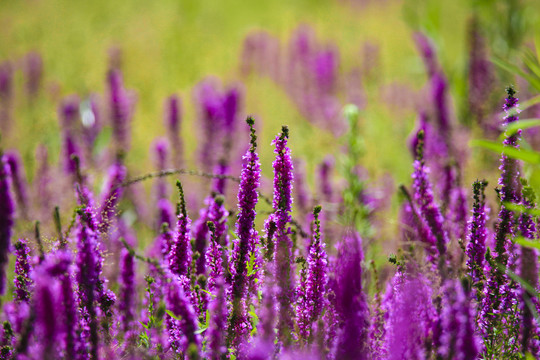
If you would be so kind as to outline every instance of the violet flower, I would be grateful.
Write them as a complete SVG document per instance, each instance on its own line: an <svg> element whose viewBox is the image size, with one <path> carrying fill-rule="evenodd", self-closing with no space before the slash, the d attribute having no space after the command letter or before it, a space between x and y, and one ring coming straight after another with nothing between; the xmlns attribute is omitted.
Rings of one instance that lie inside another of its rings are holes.
<svg viewBox="0 0 540 360"><path fill-rule="evenodd" d="M335 297L335 306L341 323L338 332L338 337L335 352L335 359L369 359L369 345L368 340L369 318L369 310L362 285L362 265L363 258L362 241L360 237L355 231L345 235L341 247L336 270Z"/></svg>
<svg viewBox="0 0 540 360"><path fill-rule="evenodd" d="M78 286L79 300L79 305L85 316L84 320L89 328L88 341L90 348L90 353L91 359L98 360L98 348L99 344L98 333L97 310L95 303L96 299L96 295L101 269L101 258L98 247L98 239L96 233L86 225L87 220L81 219L81 223L78 228L77 241L78 252L76 262L77 269L76 278ZM82 213L81 217L87 216Z"/></svg>
<svg viewBox="0 0 540 360"><path fill-rule="evenodd" d="M197 316L190 300L189 300L176 276L169 276L170 280L166 292L166 303L167 309L179 319L171 319L174 326L180 331L181 335L180 339L177 340L180 346L179 351L186 353L192 343L197 349L200 348L202 342L199 334L197 334ZM170 326L168 330L172 330Z"/></svg>
<svg viewBox="0 0 540 360"><path fill-rule="evenodd" d="M486 267L485 273L489 274L484 291L484 297L480 314L480 326L485 336L494 336L492 330L501 319L501 315L505 313L511 304L516 301L515 296L515 290L507 275L501 268L513 264L509 262L509 258L514 252L512 239L514 235L515 220L513 212L507 208L506 203L520 204L521 198L521 185L519 181L520 171L520 165L518 160L509 157L503 152L500 165L501 175L498 182L500 186L499 197L501 204L498 219L496 223L494 240L495 244L494 255ZM506 114L503 125L510 124L518 120L519 107L513 86L506 89L508 96L503 107ZM521 129L512 134L507 134L503 142L504 146L519 149L519 144Z"/></svg>
<svg viewBox="0 0 540 360"><path fill-rule="evenodd" d="M121 313L120 322L124 333L127 334L133 326L133 321L135 320L136 298L134 295L136 295L135 270L135 265L134 256L128 249L123 248L121 252L121 261L120 265L121 269L120 284L120 296L119 309Z"/></svg>
<svg viewBox="0 0 540 360"><path fill-rule="evenodd" d="M467 246L466 250L467 256L467 266L473 286L476 290L477 298L483 292L484 266L484 260L486 249L487 232L486 223L488 219L487 211L485 201L485 189L487 182L484 180L480 181L475 181L473 185L473 195L474 201L472 211L472 215L468 225Z"/></svg>
<svg viewBox="0 0 540 360"><path fill-rule="evenodd" d="M199 217L195 222L193 228L192 234L194 241L194 251L198 252L200 256L196 261L196 270L195 268L197 274L204 274L205 272L206 261L205 254L210 233L207 225L208 219L208 208L214 200L210 197L204 200L205 206L200 210Z"/></svg>
<svg viewBox="0 0 540 360"><path fill-rule="evenodd" d="M437 58L435 52L434 46L429 38L420 32L415 32L413 37L417 47L422 57L422 59L426 68L427 74L430 78L439 70L439 66Z"/></svg>
<svg viewBox="0 0 540 360"><path fill-rule="evenodd" d="M122 196L123 192L122 182L126 179L127 175L126 167L119 161L111 166L108 171L108 176L101 198L101 207L99 213L100 215L99 220L99 231L102 233L106 233L110 226L116 215L116 208Z"/></svg>
<svg viewBox="0 0 540 360"><path fill-rule="evenodd" d="M447 280L443 287L443 292L441 308L442 310L440 321L441 330L440 347L438 353L441 359L464 360L477 359L481 349L481 341L475 333L475 314L468 295L458 280Z"/></svg>
<svg viewBox="0 0 540 360"><path fill-rule="evenodd" d="M313 213L315 228L312 235L312 239L307 260L307 274L305 279L300 286L300 296L296 311L298 315L298 324L302 338L309 342L312 330L312 324L318 320L326 305L326 286L328 281L327 268L328 260L325 249L325 243L321 240L321 236L319 214L321 211L321 206L316 206Z"/></svg>
<svg viewBox="0 0 540 360"><path fill-rule="evenodd" d="M413 359L421 359L426 357L425 345L431 337L436 317L436 311L432 302L432 288L427 278L410 268L404 273L401 269L395 274L390 293L384 299L383 307L386 311L385 348L387 355L386 359L390 360Z"/></svg>
<svg viewBox="0 0 540 360"><path fill-rule="evenodd" d="M539 284L538 273L539 269L538 258L538 251L534 248L522 246L519 271L519 275L528 286L527 287L521 286L520 302L522 314L521 319L521 345L523 354L529 352L534 354L538 352L538 343L535 342L534 337L538 328L537 322L534 318L534 312L538 308L533 305L536 299L529 289L537 289ZM533 217L524 211L519 218L519 231L523 237L530 240L538 238L537 231L537 227ZM532 188L524 183L523 190L523 204L529 209L535 208L536 197Z"/></svg>
<svg viewBox="0 0 540 360"><path fill-rule="evenodd" d="M412 176L413 180L414 198L419 208L420 215L425 220L431 231L437 240L436 246L439 254L439 271L444 278L446 271L446 247L449 242L449 238L447 232L444 227L444 220L440 210L434 199L431 183L428 178L429 168L425 165L423 155L423 144L424 134L421 129L418 134L419 143L417 153L417 158L414 162L414 172Z"/></svg>
<svg viewBox="0 0 540 360"><path fill-rule="evenodd" d="M32 282L30 274L31 273L30 256L29 258L30 250L25 239L20 239L14 244L16 258L15 263L15 276L14 283L15 287L14 300L17 302L29 302L31 293Z"/></svg>
<svg viewBox="0 0 540 360"><path fill-rule="evenodd" d="M182 122L182 102L180 97L176 95L170 95L165 102L165 114L164 119L165 127L167 130L167 134L172 148L173 156L173 162L175 167L181 168L183 164L183 143L180 135Z"/></svg>
<svg viewBox="0 0 540 360"><path fill-rule="evenodd" d="M11 98L13 94L13 67L9 61L3 61L0 65L0 102L4 107Z"/></svg>
<svg viewBox="0 0 540 360"><path fill-rule="evenodd" d="M124 87L121 70L113 69L108 72L107 79L108 84L110 117L113 131L113 136L117 147L116 151L125 153L129 149L130 133L130 125L134 100L132 97Z"/></svg>
<svg viewBox="0 0 540 360"><path fill-rule="evenodd" d="M39 342L37 359L50 360L56 359L57 353L56 345L59 327L57 315L58 313L57 305L58 301L56 295L58 292L57 283L47 271L45 264L43 264L36 269L33 275L35 284L34 304L36 321L34 330Z"/></svg>
<svg viewBox="0 0 540 360"><path fill-rule="evenodd" d="M73 359L76 353L81 347L80 343L81 341L80 337L77 331L77 326L78 320L77 307L74 295L74 290L72 280L72 273L71 266L72 262L71 253L67 252L59 252L57 256L60 260L58 264L62 265L58 268L58 277L61 285L61 302L64 333L64 349L66 358Z"/></svg>
<svg viewBox="0 0 540 360"><path fill-rule="evenodd" d="M322 195L322 200L328 202L332 202L333 196L332 173L334 169L334 162L333 157L327 156L322 163L318 166L319 184L319 190Z"/></svg>
<svg viewBox="0 0 540 360"><path fill-rule="evenodd" d="M188 276L192 258L190 240L190 231L191 221L188 216L184 196L184 192L180 181L178 180L176 184L179 191L180 200L179 205L179 212L177 216L177 224L172 244L169 255L169 269L175 274L179 276L183 275Z"/></svg>
<svg viewBox="0 0 540 360"><path fill-rule="evenodd" d="M63 168L66 174L73 176L78 176L77 171L80 164L77 164L76 156L82 162L81 154L82 155L79 145L76 138L76 126L78 121L79 111L79 99L75 96L71 96L64 99L58 110L58 115L61 121L63 147Z"/></svg>
<svg viewBox="0 0 540 360"><path fill-rule="evenodd" d="M163 224L167 224L168 229L172 228L173 223L174 211L172 203L167 199L159 199L156 206L158 210L157 223L160 229Z"/></svg>
<svg viewBox="0 0 540 360"><path fill-rule="evenodd" d="M244 159L238 195L238 205L239 211L236 226L236 233L238 240L234 242L233 257L233 273L231 294L232 302L232 307L229 320L228 337L228 343L238 346L247 339L249 323L248 322L245 308L243 302L246 297L246 292L248 280L247 269L247 263L252 241L257 235L254 225L256 213L255 209L258 199L258 189L261 176L259 158L256 151L257 145L253 118L248 117L246 121L250 128L250 147L243 159Z"/></svg>
<svg viewBox="0 0 540 360"><path fill-rule="evenodd" d="M6 285L6 269L14 223L15 206L13 201L11 176L5 156L2 156L0 166L0 294L4 294Z"/></svg>
<svg viewBox="0 0 540 360"><path fill-rule="evenodd" d="M26 178L22 161L20 155L15 151L9 151L4 154L7 163L10 168L10 171L12 179L12 183L18 207L20 208L20 213L23 218L27 218L28 204L28 198L27 189Z"/></svg>
<svg viewBox="0 0 540 360"><path fill-rule="evenodd" d="M227 322L227 306L226 302L225 281L222 277L216 279L215 286L215 296L210 304L210 322L207 337L207 346L208 350L205 358L212 360L221 360L227 357L228 353L225 340L225 332L222 330L226 328Z"/></svg>
<svg viewBox="0 0 540 360"><path fill-rule="evenodd" d="M222 98L217 88L218 85L214 79L210 78L201 81L194 90L194 95L195 99L198 104L198 112L202 130L200 145L198 150L200 163L203 171L208 172L214 168L217 158L218 141L223 131L223 107Z"/></svg>
<svg viewBox="0 0 540 360"><path fill-rule="evenodd" d="M218 284L218 279L220 279L224 273L223 258L223 254L222 247L219 242L219 238L217 237L217 233L216 228L214 223L209 221L207 224L211 234L211 239L209 248L205 255L206 257L206 263L208 264L209 272L207 283L207 287L208 291L213 293L216 288Z"/></svg>
<svg viewBox="0 0 540 360"><path fill-rule="evenodd" d="M293 166L289 148L287 142L289 134L288 127L283 126L282 131L272 142L275 146L276 159L273 163L274 173L274 195L273 200L274 216L274 220L276 224L275 247L276 278L278 287L277 300L279 304L278 329L278 337L283 343L285 347L289 346L292 340L292 336L291 332L293 327L294 313L292 306L294 302L294 281L295 276L292 261L292 241L290 237L291 231L289 225L292 218L290 214L292 205L292 198Z"/></svg>
<svg viewBox="0 0 540 360"><path fill-rule="evenodd" d="M499 197L502 204L500 210L496 228L495 243L495 259L501 263L501 265L506 266L509 255L508 250L510 246L510 241L509 237L513 236L514 218L513 214L510 210L506 208L505 203L509 202L517 204L520 202L520 191L521 187L519 182L520 172L519 160L511 158L503 153L501 156L501 164L499 168L502 172L498 183L500 187ZM518 120L519 106L518 99L514 97L515 93L514 87L508 87L507 92L508 96L503 107L506 114L504 121L504 125L510 124ZM519 144L521 129L512 134L508 134L503 142L504 146L519 149Z"/></svg>

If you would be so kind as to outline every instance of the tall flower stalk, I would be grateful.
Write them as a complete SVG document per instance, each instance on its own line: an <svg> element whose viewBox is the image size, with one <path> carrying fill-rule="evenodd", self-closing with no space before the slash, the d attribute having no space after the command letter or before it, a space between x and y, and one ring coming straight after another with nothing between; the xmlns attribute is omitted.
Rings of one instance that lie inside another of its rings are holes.
<svg viewBox="0 0 540 360"><path fill-rule="evenodd" d="M275 264L276 278L278 290L277 295L277 301L279 305L278 318L278 338L286 348L292 343L292 326L295 317L292 305L295 299L294 288L295 276L293 266L291 230L289 225L291 221L293 174L293 165L290 153L290 149L287 145L289 134L288 127L283 125L281 133L276 136L272 143L275 147L276 160L273 162L274 176L274 190L273 205L274 211L273 218L276 224L275 243Z"/></svg>
<svg viewBox="0 0 540 360"><path fill-rule="evenodd" d="M258 189L261 176L259 158L256 151L257 147L256 137L253 118L248 117L246 121L250 128L250 147L243 159L244 161L238 195L238 205L239 211L236 226L236 234L238 237L234 244L233 255L233 265L234 273L232 279L232 288L231 293L232 309L229 317L228 328L228 343L237 347L246 340L249 330L244 301L246 297L246 291L248 283L247 270L247 266L248 256L254 237L258 236L254 226L256 212L255 208L258 200Z"/></svg>

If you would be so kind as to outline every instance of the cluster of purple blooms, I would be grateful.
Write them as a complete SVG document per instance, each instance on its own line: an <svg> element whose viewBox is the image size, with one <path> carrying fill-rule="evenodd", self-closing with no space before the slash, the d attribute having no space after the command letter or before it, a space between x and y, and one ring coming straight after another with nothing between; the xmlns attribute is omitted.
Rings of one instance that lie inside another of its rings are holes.
<svg viewBox="0 0 540 360"><path fill-rule="evenodd" d="M292 158L289 140L296 135L285 125L272 142L274 149L272 198L266 197L254 119L248 115L245 125L240 123L243 94L238 84L224 86L214 78L205 79L193 91L201 130L197 154L200 170L186 170L181 134L182 101L174 94L165 101L165 136L152 143L156 172L134 178L125 161L131 149L131 125L137 97L125 87L120 69L113 65L107 74L107 92L86 98L66 97L59 107L62 149L58 168L50 166L46 147L38 147L38 176L28 185L20 156L13 150L0 155L0 292L4 295L1 310L0 359L292 359L442 359L519 358L526 355L540 356L538 253L534 249L516 244L518 236L533 241L538 238L534 193L521 174L521 162L502 153L498 193L499 213L491 230L485 180L474 181L470 208L462 174L466 155L457 145L463 133L453 121L449 105L448 84L429 39L419 33L414 37L426 65L431 99L421 113L410 145L413 157L411 189L403 185L400 218L401 245L397 255L390 256L388 265L366 261L377 233L361 234L352 223L339 224L339 217L330 217L324 206L344 202L332 177L333 163L326 158L321 167L319 206L307 187L302 162ZM309 29L298 29L288 54L291 81L287 90L303 110L315 111L311 104L337 109L337 55L333 49L318 45ZM280 46L260 33L246 39L246 67L258 66L280 80L279 71L256 63ZM35 53L28 56L28 95L34 98L40 90L41 60ZM517 122L519 110L515 89L507 88L504 125ZM107 125L112 129L112 145L98 151L95 140ZM0 66L0 91L9 94L11 69L8 63ZM504 148L520 149L520 130L504 135ZM9 129L7 96L1 98L4 129ZM152 201L147 201L141 181L152 178ZM178 175L176 205L172 201L170 175ZM339 111L328 111L320 122L331 123ZM24 229L35 218L33 236ZM365 207L370 194L361 194ZM14 271L10 272L10 255L14 260ZM293 209L293 187L297 196ZM478 58L472 66L482 66ZM96 189L102 177L102 190Z"/></svg>

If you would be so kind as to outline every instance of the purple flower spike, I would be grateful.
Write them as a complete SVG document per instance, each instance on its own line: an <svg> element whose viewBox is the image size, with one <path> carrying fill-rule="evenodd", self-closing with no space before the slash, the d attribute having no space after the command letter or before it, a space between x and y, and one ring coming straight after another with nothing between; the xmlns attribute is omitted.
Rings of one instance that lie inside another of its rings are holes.
<svg viewBox="0 0 540 360"><path fill-rule="evenodd" d="M442 311L440 322L441 330L441 335L439 353L440 359L457 360L462 360L477 359L481 348L481 341L475 333L475 314L470 302L469 297L465 292L462 285L458 280L447 280L443 288L443 294L441 307Z"/></svg>
<svg viewBox="0 0 540 360"><path fill-rule="evenodd" d="M132 327L135 318L136 300L135 293L136 295L135 272L135 266L134 255L124 247L121 253L121 266L120 289L120 296L119 309L121 313L121 319L122 329L124 333L128 333Z"/></svg>
<svg viewBox="0 0 540 360"><path fill-rule="evenodd" d="M12 233L13 232L15 207L11 188L12 186L9 168L5 157L2 155L0 166L0 294L4 294L6 283L6 266L8 262L8 258Z"/></svg>
<svg viewBox="0 0 540 360"><path fill-rule="evenodd" d="M0 104L3 106L10 100L13 94L13 67L9 61L5 61L0 64Z"/></svg>
<svg viewBox="0 0 540 360"><path fill-rule="evenodd" d="M19 239L15 244L15 253L16 257L15 264L15 277L14 281L15 289L15 295L14 300L17 302L29 302L30 298L32 282L30 275L31 269L29 254L31 253L25 239Z"/></svg>
<svg viewBox="0 0 540 360"><path fill-rule="evenodd" d="M499 197L502 204L499 214L499 218L497 223L495 239L495 259L500 262L505 267L509 257L510 237L513 236L514 218L513 214L503 203L508 202L518 204L521 199L520 193L521 187L519 182L520 172L520 167L519 160L511 158L503 153L501 156L500 164L501 175L498 183L500 187ZM515 91L511 86L507 90L508 96L503 108L506 113L504 121L504 125L510 124L518 120L519 108L518 99L514 97ZM519 149L519 143L521 132L519 129L516 133L507 135L503 142L504 146Z"/></svg>
<svg viewBox="0 0 540 360"><path fill-rule="evenodd" d="M82 161L81 156L82 154L75 134L79 115L79 99L75 96L71 96L64 99L58 110L62 131L63 145L63 167L66 174L73 176L77 176L77 171L80 165L75 158L76 156L79 162Z"/></svg>
<svg viewBox="0 0 540 360"><path fill-rule="evenodd" d="M488 218L485 200L485 189L487 182L484 180L474 182L473 187L474 201L471 218L469 222L467 240L467 246L466 250L468 258L467 265L473 286L476 290L477 297L482 294L483 290L484 266L484 261L486 249L487 232L486 223Z"/></svg>
<svg viewBox="0 0 540 360"><path fill-rule="evenodd" d="M435 108L437 124L437 126L441 135L445 136L446 143L449 144L450 119L448 106L447 101L447 86L448 88L447 81L443 75L437 72L432 78L432 90L433 104Z"/></svg>
<svg viewBox="0 0 540 360"><path fill-rule="evenodd" d="M34 301L36 316L35 332L39 340L39 354L36 358L47 360L51 360L56 359L57 352L56 347L59 326L57 317L58 313L56 293L58 293L57 284L47 270L44 263L34 272L34 281L36 285Z"/></svg>
<svg viewBox="0 0 540 360"><path fill-rule="evenodd" d="M292 259L292 241L290 237L291 231L289 225L291 219L293 176L293 165L290 153L290 149L287 144L289 134L288 127L283 126L282 131L272 142L275 146L276 159L273 163L274 173L274 188L273 207L275 212L273 218L276 224L275 247L275 260L277 285L279 289L277 296L277 300L279 304L278 329L278 337L286 348L292 343L292 331L294 319L294 312L292 308L294 301L294 273Z"/></svg>
<svg viewBox="0 0 540 360"><path fill-rule="evenodd" d="M320 164L318 169L320 182L319 189L322 195L322 200L328 202L332 202L333 198L332 174L334 167L334 162L333 157L327 156L321 164Z"/></svg>
<svg viewBox="0 0 540 360"><path fill-rule="evenodd" d="M182 122L182 102L180 97L176 95L172 95L165 101L165 114L164 121L170 143L172 147L173 159L174 166L179 168L182 167L183 161L183 143L180 135Z"/></svg>
<svg viewBox="0 0 540 360"><path fill-rule="evenodd" d="M221 95L218 90L219 83L215 79L209 78L200 82L194 91L194 95L195 99L198 104L198 110L202 131L199 150L199 159L204 171L208 172L212 170L216 163L218 151L218 140L222 134L223 130L223 100Z"/></svg>
<svg viewBox="0 0 540 360"><path fill-rule="evenodd" d="M6 162L10 168L10 172L12 177L12 182L13 188L17 202L18 207L21 209L21 215L25 218L27 217L28 203L28 197L27 190L26 177L24 173L24 168L19 154L15 151L9 151L5 153Z"/></svg>
<svg viewBox="0 0 540 360"><path fill-rule="evenodd" d="M107 78L109 94L109 101L110 117L113 130L113 135L116 141L117 148L117 152L125 152L129 149L130 135L130 125L134 101L133 97L124 87L121 71L114 69L109 71Z"/></svg>
<svg viewBox="0 0 540 360"><path fill-rule="evenodd" d="M101 270L101 258L98 246L98 239L95 232L86 225L89 219L84 219L87 215L81 210L81 223L79 226L77 237L77 243L78 253L76 263L77 267L76 278L79 290L79 295L80 307L83 311L85 324L83 327L89 326L88 339L84 339L89 343L91 359L98 360L98 332L97 309L95 304L97 288L100 281L99 278Z"/></svg>
<svg viewBox="0 0 540 360"><path fill-rule="evenodd" d="M190 236L190 231L191 221L188 216L187 213L183 189L179 179L176 184L178 188L180 197L179 210L177 221L177 225L173 241L169 255L169 269L175 274L179 276L188 276L190 266L192 257L191 253Z"/></svg>
<svg viewBox="0 0 540 360"><path fill-rule="evenodd" d="M99 229L101 233L106 233L116 215L116 208L122 196L123 192L122 182L126 179L127 175L126 167L120 162L115 162L109 169L108 174L108 178L102 193L99 224Z"/></svg>
<svg viewBox="0 0 540 360"><path fill-rule="evenodd" d="M388 355L382 358L390 360L413 359L425 359L425 342L430 339L436 316L436 311L432 302L432 290L431 285L427 279L413 269L408 270L398 270L395 276L389 293L384 300L383 307L387 313L386 317L385 340L385 349Z"/></svg>
<svg viewBox="0 0 540 360"><path fill-rule="evenodd" d="M257 234L254 228L254 223L256 215L255 207L258 200L258 189L261 176L259 158L256 151L257 145L253 118L248 117L246 121L250 128L251 136L251 145L245 156L243 157L244 161L238 195L238 206L239 210L238 217L236 224L236 234L238 238L234 245L233 259L232 298L232 308L229 321L228 336L228 343L238 348L247 338L249 326L247 319L245 307L243 302L246 297L246 292L248 281L247 266L247 262L249 258L249 251L253 248L252 243Z"/></svg>
<svg viewBox="0 0 540 360"><path fill-rule="evenodd" d="M73 288L72 277L72 257L70 253L66 251L64 252L61 251L57 253L58 264L57 269L58 276L61 284L61 302L63 318L64 336L65 334L64 343L66 358L73 359L76 353L81 346L80 337L77 332L77 324L78 320L77 309Z"/></svg>
<svg viewBox="0 0 540 360"><path fill-rule="evenodd" d="M334 92L338 78L338 69L339 63L338 54L335 50L330 48L330 49L320 51L316 54L314 54L313 63L313 73L314 73L317 86L321 94L331 94Z"/></svg>
<svg viewBox="0 0 540 360"><path fill-rule="evenodd" d="M521 332L521 338L522 352L525 353L529 352L533 354L539 354L538 344L534 338L538 326L530 307L536 301L534 295L529 289L537 289L539 281L538 276L539 269L538 258L538 250L528 247L522 246L519 273L520 277L531 287L528 289L522 286L521 291L521 309L522 313ZM519 222L519 230L523 237L530 240L538 238L536 224L532 215L523 212L520 217ZM533 189L524 182L523 191L523 204L529 209L535 208L535 204L536 198Z"/></svg>
<svg viewBox="0 0 540 360"><path fill-rule="evenodd" d="M437 72L439 68L438 61L436 57L434 46L429 38L420 32L416 32L414 35L414 39L417 47L421 55L425 65L428 76L431 77Z"/></svg>
<svg viewBox="0 0 540 360"><path fill-rule="evenodd" d="M209 273L208 277L207 286L208 291L214 293L214 291L217 287L218 281L222 276L224 272L223 261L223 255L222 248L219 242L219 238L217 236L216 228L214 223L209 221L207 224L211 234L211 240L209 248L206 254L206 262L209 268Z"/></svg>
<svg viewBox="0 0 540 360"><path fill-rule="evenodd" d="M446 247L449 242L449 238L444 226L444 221L439 206L435 203L431 184L428 178L429 168L425 165L423 155L423 147L424 133L421 129L418 133L418 141L417 158L414 162L413 184L414 192L414 198L419 208L420 215L426 222L437 241L436 245L439 255L439 271L444 278L446 272Z"/></svg>
<svg viewBox="0 0 540 360"><path fill-rule="evenodd" d="M172 328L179 331L182 335L176 339L180 347L177 351L186 353L193 343L197 352L200 347L202 342L199 334L196 333L197 329L197 317L190 300L189 300L176 276L170 275L170 282L166 291L166 303L167 309L179 319L171 319ZM173 332L173 338L180 334ZM169 330L171 333L171 326Z"/></svg>
<svg viewBox="0 0 540 360"><path fill-rule="evenodd" d="M325 249L325 244L321 239L319 214L322 210L321 206L316 206L313 213L314 219L315 229L313 233L307 261L307 276L300 286L300 296L297 307L298 323L301 337L309 342L312 331L312 324L318 321L322 312L326 305L326 301L325 297L328 278L327 270L328 260Z"/></svg>
<svg viewBox="0 0 540 360"><path fill-rule="evenodd" d="M161 228L163 224L167 224L167 226L170 230L172 228L173 220L174 214L173 216L174 211L172 203L167 199L160 199L157 204L158 213L157 228Z"/></svg>
<svg viewBox="0 0 540 360"><path fill-rule="evenodd" d="M338 334L335 357L337 359L369 359L368 347L369 311L362 285L362 265L363 258L362 241L359 235L355 232L345 235L340 249L339 262L336 269L335 300L335 305L341 324Z"/></svg>
<svg viewBox="0 0 540 360"><path fill-rule="evenodd" d="M224 128L226 132L227 136L231 137L235 132L238 114L238 110L240 106L241 96L240 90L236 87L232 87L224 94L223 103Z"/></svg>
<svg viewBox="0 0 540 360"><path fill-rule="evenodd" d="M225 282L223 278L218 278L216 281L216 289L215 296L210 305L210 327L208 330L208 344L207 346L209 350L206 358L210 360L220 360L227 357L228 351L226 346L224 333L223 329L225 329L227 324L227 309L225 287Z"/></svg>

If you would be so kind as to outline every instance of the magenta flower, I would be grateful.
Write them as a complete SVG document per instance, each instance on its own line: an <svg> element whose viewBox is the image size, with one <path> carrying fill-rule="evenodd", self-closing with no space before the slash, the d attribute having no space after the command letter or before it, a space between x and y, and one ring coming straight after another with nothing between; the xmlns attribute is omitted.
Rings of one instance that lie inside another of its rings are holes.
<svg viewBox="0 0 540 360"><path fill-rule="evenodd" d="M191 264L192 255L191 255L190 232L191 221L187 214L187 213L183 189L179 179L176 184L178 188L180 197L179 208L179 212L177 216L177 224L173 240L168 259L170 271L179 276L183 275L188 276L189 271Z"/></svg>
<svg viewBox="0 0 540 360"><path fill-rule="evenodd" d="M238 237L234 244L233 255L233 273L231 294L232 300L232 308L229 321L228 338L229 343L238 346L246 340L248 333L249 322L248 324L243 302L246 297L246 291L248 283L247 264L249 257L249 252L252 247L252 243L257 234L254 228L254 224L256 213L255 209L258 199L258 188L261 175L258 155L256 151L257 145L253 118L248 117L246 121L250 127L251 134L250 147L243 159L244 159L238 195L238 205L239 211L236 226L236 234Z"/></svg>
<svg viewBox="0 0 540 360"><path fill-rule="evenodd" d="M8 258L12 233L13 231L15 207L12 192L12 182L8 164L5 157L2 155L0 166L0 294L4 293L6 285L6 267L8 262Z"/></svg>

